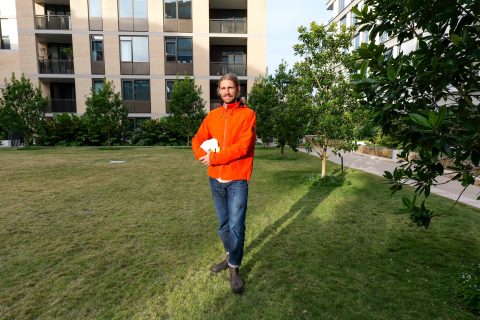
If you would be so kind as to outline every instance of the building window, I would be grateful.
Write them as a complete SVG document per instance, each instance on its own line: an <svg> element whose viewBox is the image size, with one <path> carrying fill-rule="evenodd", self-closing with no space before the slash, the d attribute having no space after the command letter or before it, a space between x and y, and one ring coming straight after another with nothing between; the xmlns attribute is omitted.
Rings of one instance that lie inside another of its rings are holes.
<svg viewBox="0 0 480 320"><path fill-rule="evenodd" d="M170 102L172 98L173 89L175 81L176 80L167 80L165 81L166 87L165 91L166 93L166 112L169 113L170 113Z"/></svg>
<svg viewBox="0 0 480 320"><path fill-rule="evenodd" d="M357 34L354 39L354 49L358 49L360 46L360 34Z"/></svg>
<svg viewBox="0 0 480 320"><path fill-rule="evenodd" d="M341 19L340 22L341 25L346 26L347 18L345 14Z"/></svg>
<svg viewBox="0 0 480 320"><path fill-rule="evenodd" d="M121 36L120 40L121 62L149 62L149 50L148 37L134 36Z"/></svg>
<svg viewBox="0 0 480 320"><path fill-rule="evenodd" d="M91 18L101 18L102 16L102 0L88 0L89 16Z"/></svg>
<svg viewBox="0 0 480 320"><path fill-rule="evenodd" d="M339 12L341 12L345 7L345 0L339 0Z"/></svg>
<svg viewBox="0 0 480 320"><path fill-rule="evenodd" d="M351 12L351 25L354 26L356 25L356 16L354 12Z"/></svg>
<svg viewBox="0 0 480 320"><path fill-rule="evenodd" d="M97 92L103 89L104 83L104 79L97 78L93 78L95 79L92 79L92 89L96 92Z"/></svg>
<svg viewBox="0 0 480 320"><path fill-rule="evenodd" d="M144 122L151 119L152 118L140 117L137 117L133 118L128 118L128 131L132 131L136 129L141 127Z"/></svg>
<svg viewBox="0 0 480 320"><path fill-rule="evenodd" d="M362 42L367 43L369 43L369 31L364 31L363 34L363 38Z"/></svg>
<svg viewBox="0 0 480 320"><path fill-rule="evenodd" d="M191 0L165 0L164 3L165 8L164 15L165 18L174 19L178 18L179 19L191 19L192 17Z"/></svg>
<svg viewBox="0 0 480 320"><path fill-rule="evenodd" d="M118 0L119 10L119 14L120 18L129 18L148 19L148 4L147 0Z"/></svg>
<svg viewBox="0 0 480 320"><path fill-rule="evenodd" d="M104 61L103 40L103 36L94 35L92 36L91 37L91 57L92 61L97 62L102 62Z"/></svg>
<svg viewBox="0 0 480 320"><path fill-rule="evenodd" d="M10 37L9 32L9 27L10 25L8 19L0 19L0 37L1 35L0 44L0 49L11 49Z"/></svg>
<svg viewBox="0 0 480 320"><path fill-rule="evenodd" d="M180 38L170 37L165 39L165 50L166 54L165 61L184 63L193 63L193 53L192 49L193 45L192 42L192 38Z"/></svg>
<svg viewBox="0 0 480 320"><path fill-rule="evenodd" d="M122 96L123 100L128 101L150 101L150 80L122 80Z"/></svg>
<svg viewBox="0 0 480 320"><path fill-rule="evenodd" d="M385 43L388 39L388 37L387 32L384 31L381 35L380 37L380 41L381 43Z"/></svg>
<svg viewBox="0 0 480 320"><path fill-rule="evenodd" d="M166 100L169 101L172 99L172 94L175 81L176 80L166 80Z"/></svg>

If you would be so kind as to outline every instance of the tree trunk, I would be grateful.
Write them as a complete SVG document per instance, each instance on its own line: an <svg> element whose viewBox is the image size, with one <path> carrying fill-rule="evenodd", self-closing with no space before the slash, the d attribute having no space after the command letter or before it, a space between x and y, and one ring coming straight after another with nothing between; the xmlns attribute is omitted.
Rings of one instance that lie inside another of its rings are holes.
<svg viewBox="0 0 480 320"><path fill-rule="evenodd" d="M322 177L326 176L327 157L327 145L323 145L322 148Z"/></svg>
<svg viewBox="0 0 480 320"><path fill-rule="evenodd" d="M284 147L286 146L282 145L280 146L281 156L284 156Z"/></svg>

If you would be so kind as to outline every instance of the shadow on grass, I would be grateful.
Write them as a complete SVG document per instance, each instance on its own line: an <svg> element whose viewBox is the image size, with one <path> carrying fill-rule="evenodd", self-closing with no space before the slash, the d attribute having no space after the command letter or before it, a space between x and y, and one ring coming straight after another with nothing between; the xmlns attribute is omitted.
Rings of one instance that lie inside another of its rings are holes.
<svg viewBox="0 0 480 320"><path fill-rule="evenodd" d="M436 221L437 226L427 231L412 226L406 217L392 214L392 207L400 206L400 201L389 197L387 188L380 190L372 188L354 188L344 187L336 189L314 186L246 247L247 256L241 270L246 280L246 289L243 295L238 296L228 292L216 295L215 300L203 305L209 309L189 305L206 319L319 319L390 319L475 318L460 306L453 289L462 265L470 265L480 258L475 226L453 230L448 217Z"/></svg>

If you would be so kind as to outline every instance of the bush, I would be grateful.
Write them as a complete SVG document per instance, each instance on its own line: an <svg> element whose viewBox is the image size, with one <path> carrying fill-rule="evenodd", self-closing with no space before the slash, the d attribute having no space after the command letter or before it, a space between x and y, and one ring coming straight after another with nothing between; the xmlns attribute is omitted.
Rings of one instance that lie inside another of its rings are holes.
<svg viewBox="0 0 480 320"><path fill-rule="evenodd" d="M321 173L309 173L304 176L305 180L312 183L313 185L328 186L336 187L346 185L350 185L351 183L350 181L346 179L344 175L328 176L321 177Z"/></svg>
<svg viewBox="0 0 480 320"><path fill-rule="evenodd" d="M163 118L144 121L139 127L134 130L131 140L133 144L140 145L185 145L187 142L187 137L181 133L171 117L165 117Z"/></svg>
<svg viewBox="0 0 480 320"><path fill-rule="evenodd" d="M459 296L464 303L466 304L467 308L475 314L480 316L480 263L475 266L469 271L461 273L460 280Z"/></svg>
<svg viewBox="0 0 480 320"><path fill-rule="evenodd" d="M77 146L86 144L88 137L87 130L82 120L82 118L76 115L67 113L54 115L54 118L46 123L40 144L47 145Z"/></svg>

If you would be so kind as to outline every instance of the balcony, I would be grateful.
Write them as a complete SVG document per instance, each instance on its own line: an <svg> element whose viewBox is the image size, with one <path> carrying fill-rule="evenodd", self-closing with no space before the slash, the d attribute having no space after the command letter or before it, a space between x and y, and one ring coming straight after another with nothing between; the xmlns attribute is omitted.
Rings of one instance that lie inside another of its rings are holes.
<svg viewBox="0 0 480 320"><path fill-rule="evenodd" d="M35 28L38 30L71 30L71 19L70 15L35 15Z"/></svg>
<svg viewBox="0 0 480 320"><path fill-rule="evenodd" d="M223 75L228 73L232 73L238 76L246 76L247 74L247 65L244 63L212 62L210 64L210 75Z"/></svg>
<svg viewBox="0 0 480 320"><path fill-rule="evenodd" d="M72 60L64 60L44 59L40 59L39 62L39 73L44 74L73 74L74 72L74 61Z"/></svg>
<svg viewBox="0 0 480 320"><path fill-rule="evenodd" d="M224 33L243 34L247 34L247 23L246 18L235 18L231 19L210 19L210 33Z"/></svg>
<svg viewBox="0 0 480 320"><path fill-rule="evenodd" d="M47 107L46 112L48 113L63 112L76 112L76 100L74 99L55 99L53 98L49 100L51 101Z"/></svg>

